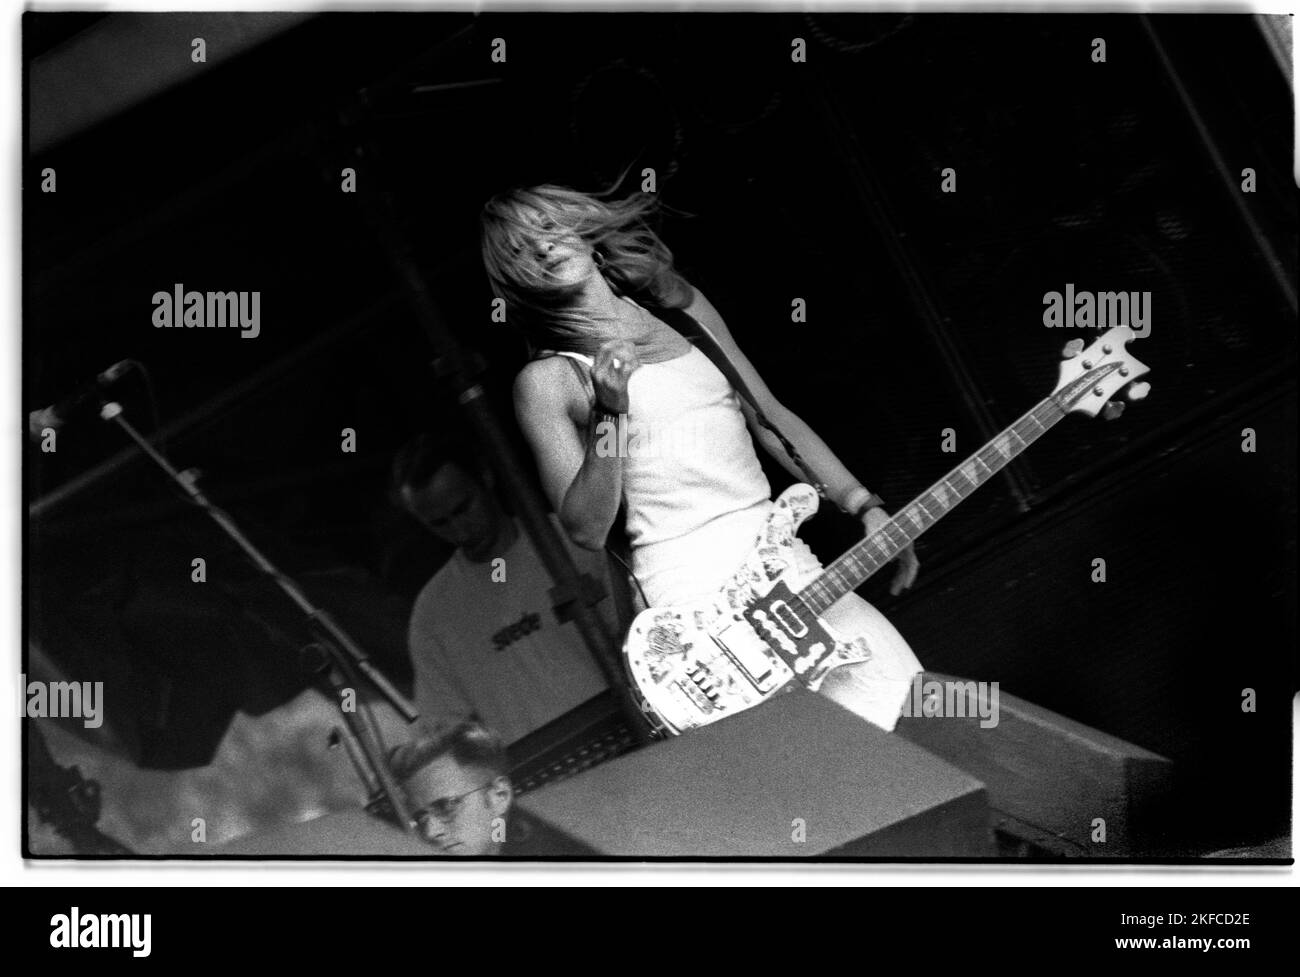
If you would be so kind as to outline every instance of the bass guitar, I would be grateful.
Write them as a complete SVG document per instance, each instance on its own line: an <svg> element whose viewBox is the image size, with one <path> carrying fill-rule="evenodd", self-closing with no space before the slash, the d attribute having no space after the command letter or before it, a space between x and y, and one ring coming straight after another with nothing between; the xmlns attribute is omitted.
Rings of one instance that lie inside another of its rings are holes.
<svg viewBox="0 0 1300 977"><path fill-rule="evenodd" d="M832 668L870 659L872 651L862 636L836 634L821 616L831 605L861 584L1070 412L1114 417L1124 406L1109 399L1126 386L1129 400L1145 398L1150 385L1136 380L1150 371L1126 351L1134 331L1124 326L1109 329L1084 350L1082 339L1067 343L1058 384L1051 393L928 490L893 515L889 522L836 559L817 577L796 590L795 531L818 510L818 493L808 485L798 483L781 493L745 561L714 596L692 604L645 609L634 619L622 650L632 689L644 713L659 732L678 734L760 705L794 680L815 691Z"/></svg>

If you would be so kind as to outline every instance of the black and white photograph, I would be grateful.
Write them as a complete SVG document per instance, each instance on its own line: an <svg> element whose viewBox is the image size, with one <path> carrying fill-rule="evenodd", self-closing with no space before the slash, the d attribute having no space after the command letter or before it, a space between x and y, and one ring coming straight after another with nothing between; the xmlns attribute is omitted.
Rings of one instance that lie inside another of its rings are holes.
<svg viewBox="0 0 1300 977"><path fill-rule="evenodd" d="M18 815L23 872L154 863L156 871L348 861L423 873L635 866L870 872L914 868L1158 870L1291 867L1296 676L1297 224L1292 16L1261 6L713 4L86 6L40 3L21 12L21 124L14 382L21 382L20 602Z"/></svg>

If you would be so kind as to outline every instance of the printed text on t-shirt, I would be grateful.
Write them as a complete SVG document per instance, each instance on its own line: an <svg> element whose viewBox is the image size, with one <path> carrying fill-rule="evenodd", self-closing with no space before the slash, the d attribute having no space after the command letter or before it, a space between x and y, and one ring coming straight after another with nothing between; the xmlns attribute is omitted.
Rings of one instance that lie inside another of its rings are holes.
<svg viewBox="0 0 1300 977"><path fill-rule="evenodd" d="M493 635L494 650L503 650L524 636L540 629L541 623L541 616L533 611L523 615L518 622L500 630Z"/></svg>

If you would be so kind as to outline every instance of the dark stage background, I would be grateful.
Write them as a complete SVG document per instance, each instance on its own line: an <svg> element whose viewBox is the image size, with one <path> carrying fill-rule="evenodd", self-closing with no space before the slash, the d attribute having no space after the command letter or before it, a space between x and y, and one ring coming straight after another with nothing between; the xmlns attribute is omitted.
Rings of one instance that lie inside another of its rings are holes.
<svg viewBox="0 0 1300 977"><path fill-rule="evenodd" d="M1205 851L1277 836L1287 828L1295 635L1295 202L1288 84L1250 16L793 15L317 15L217 64L191 65L189 40L208 31L211 51L238 42L215 15L149 15L156 51L133 71L172 79L157 93L123 111L94 113L128 81L78 76L72 54L132 58L99 33L139 14L25 14L25 58L44 133L24 162L24 409L39 408L124 356L148 365L171 459L203 470L206 491L404 682L404 619L415 592L447 554L384 500L390 454L415 431L463 424L429 367L430 349L365 214L374 205L394 218L458 336L484 359L488 389L510 427L509 382L524 358L518 337L488 322L490 297L477 254L477 210L490 194L512 184L557 181L593 191L650 165L670 214L661 229L687 277L704 289L774 390L821 434L869 487L900 507L1053 388L1061 346L1082 332L1043 328L1043 293L1065 288L1151 291L1153 330L1132 352L1151 367L1152 395L1112 424L1072 417L922 539L919 586L891 599L885 575L862 589L899 627L929 669L977 678L1177 760L1184 823L1170 825L1170 846ZM118 693L113 732L141 765L174 769L205 763L235 710L265 712L305 686L295 651L307 638L293 608L140 458L80 492L46 498L123 449L121 433L92 420L64 429L54 456L30 446L23 471L29 500L47 501L27 530L26 567L28 633L68 675L110 679ZM179 283L196 290L261 290L262 335L153 329L151 295ZM805 534L824 559L853 542L855 525L828 511ZM155 428L148 390L133 376L119 394L140 428ZM358 166L359 195L339 193L341 167ZM193 556L207 556L209 585L189 582ZM790 63L790 38L807 39L808 64ZM807 299L809 322L789 325L793 297ZM59 107L75 103L83 123L59 127ZM341 428L357 430L357 454L339 452ZM507 63L489 61L491 38L507 39ZM942 168L956 168L958 193L940 193ZM943 428L957 431L958 456L940 452ZM40 193L42 168L56 169L58 193ZM1108 583L1090 582L1093 558L1108 560ZM1240 711L1244 687L1259 691L1258 713ZM1242 168L1257 171L1257 193L1239 192ZM1107 39L1107 63L1091 62L1092 38ZM1258 452L1240 451L1242 428L1257 430Z"/></svg>

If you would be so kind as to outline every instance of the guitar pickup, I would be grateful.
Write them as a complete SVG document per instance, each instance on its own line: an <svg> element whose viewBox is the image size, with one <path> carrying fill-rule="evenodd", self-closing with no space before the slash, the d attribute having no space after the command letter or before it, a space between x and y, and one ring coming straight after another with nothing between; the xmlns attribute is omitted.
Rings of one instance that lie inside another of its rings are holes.
<svg viewBox="0 0 1300 977"><path fill-rule="evenodd" d="M766 643L747 624L735 623L710 636L716 645L760 693L766 693L775 687L772 665Z"/></svg>
<svg viewBox="0 0 1300 977"><path fill-rule="evenodd" d="M715 703L693 682L688 680L676 680L673 684L684 694L688 697L701 712L706 714L712 712L716 707Z"/></svg>

